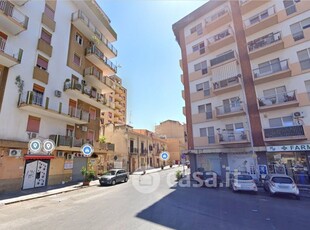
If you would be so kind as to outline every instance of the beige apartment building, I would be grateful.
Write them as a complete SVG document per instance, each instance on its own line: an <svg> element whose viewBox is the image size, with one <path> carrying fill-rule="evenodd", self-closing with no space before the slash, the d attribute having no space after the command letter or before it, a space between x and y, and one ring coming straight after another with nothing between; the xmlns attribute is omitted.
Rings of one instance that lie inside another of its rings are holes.
<svg viewBox="0 0 310 230"><path fill-rule="evenodd" d="M1 123L0 130L0 191L35 188L75 180L83 180L80 169L90 161L96 170L103 170L115 148L114 143L99 143L99 136L103 134L103 126L107 123L102 114L112 114L111 123L126 123L126 89L122 86L121 79L116 76L118 67L111 62L117 55L117 51L112 44L117 38L117 34L111 26L109 18L95 1L91 0L75 1L31 1L0 1L0 119ZM40 147L36 153L29 149L28 143L32 139L36 139L42 142L49 139L55 142L56 148L51 152L46 152ZM84 157L80 147L87 143L94 147L94 152L91 158Z"/></svg>
<svg viewBox="0 0 310 230"><path fill-rule="evenodd" d="M166 120L155 126L155 134L162 138L166 140L169 151L170 156L169 161L175 164L179 164L181 160L181 156L182 152L186 149L186 125L174 120Z"/></svg>
<svg viewBox="0 0 310 230"><path fill-rule="evenodd" d="M310 160L310 28L310 5L308 0L289 0L285 1L271 0L235 0L219 1L211 0L174 24L173 30L181 49L182 57L180 64L183 71L180 79L184 85L183 97L185 101L184 115L186 115L188 146L188 152L193 170L201 168L215 171L223 176L226 170L231 171L235 169L249 173L255 178L263 177L267 173L281 173L291 175L298 184L309 184Z"/></svg>

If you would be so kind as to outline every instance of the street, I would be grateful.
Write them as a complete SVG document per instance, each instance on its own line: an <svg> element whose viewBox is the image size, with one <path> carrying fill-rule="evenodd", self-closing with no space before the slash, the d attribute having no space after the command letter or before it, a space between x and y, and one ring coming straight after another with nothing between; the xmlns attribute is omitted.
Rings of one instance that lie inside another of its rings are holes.
<svg viewBox="0 0 310 230"><path fill-rule="evenodd" d="M13 204L0 207L0 229L21 229L25 230L48 229L135 229L223 229L299 229L309 229L310 223L310 198L303 198L299 201L289 197L270 197L261 191L256 195L248 193L233 193L230 189L224 188L217 189L207 188L195 188L191 186L185 186L185 182L180 186L176 186L174 175L176 170L182 168L176 168L145 175L132 175L127 183L123 183L112 186L101 187L97 186L42 198Z"/></svg>

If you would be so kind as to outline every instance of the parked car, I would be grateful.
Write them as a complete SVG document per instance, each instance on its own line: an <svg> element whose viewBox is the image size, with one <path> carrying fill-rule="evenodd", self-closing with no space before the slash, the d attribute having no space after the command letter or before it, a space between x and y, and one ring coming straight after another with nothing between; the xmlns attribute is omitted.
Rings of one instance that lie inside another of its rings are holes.
<svg viewBox="0 0 310 230"><path fill-rule="evenodd" d="M241 191L251 191L257 193L258 189L256 184L254 180L251 175L246 174L242 174L240 175L232 175L231 177L230 186L234 192Z"/></svg>
<svg viewBox="0 0 310 230"><path fill-rule="evenodd" d="M202 174L203 175L198 175L199 178L204 181L204 184L202 184L206 187L219 187L220 181L221 183L221 178L216 172L212 171L205 171L201 172Z"/></svg>
<svg viewBox="0 0 310 230"><path fill-rule="evenodd" d="M282 174L270 174L266 176L264 180L264 190L270 193L270 195L279 194L291 194L295 196L295 198L299 200L300 198L299 194L299 190L294 181L292 178L286 175Z"/></svg>
<svg viewBox="0 0 310 230"><path fill-rule="evenodd" d="M121 181L127 182L129 178L129 173L127 172L123 169L112 169L99 178L100 185L115 185L116 183L123 182Z"/></svg>

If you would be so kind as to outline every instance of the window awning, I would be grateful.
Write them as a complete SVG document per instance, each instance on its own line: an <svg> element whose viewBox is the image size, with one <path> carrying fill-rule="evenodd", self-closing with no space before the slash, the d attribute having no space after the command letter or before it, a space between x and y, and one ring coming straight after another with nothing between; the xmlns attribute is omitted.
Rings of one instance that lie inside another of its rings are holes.
<svg viewBox="0 0 310 230"><path fill-rule="evenodd" d="M53 159L56 157L53 155L40 155L28 154L23 157L27 160L32 159L34 160L39 159Z"/></svg>

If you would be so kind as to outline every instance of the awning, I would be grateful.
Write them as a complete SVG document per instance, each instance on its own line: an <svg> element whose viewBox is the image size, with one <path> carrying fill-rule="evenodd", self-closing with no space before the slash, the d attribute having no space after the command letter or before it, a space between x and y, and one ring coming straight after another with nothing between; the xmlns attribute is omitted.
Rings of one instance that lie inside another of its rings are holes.
<svg viewBox="0 0 310 230"><path fill-rule="evenodd" d="M53 159L56 157L53 155L40 155L28 154L23 157L27 160L32 159L34 160L39 159Z"/></svg>

